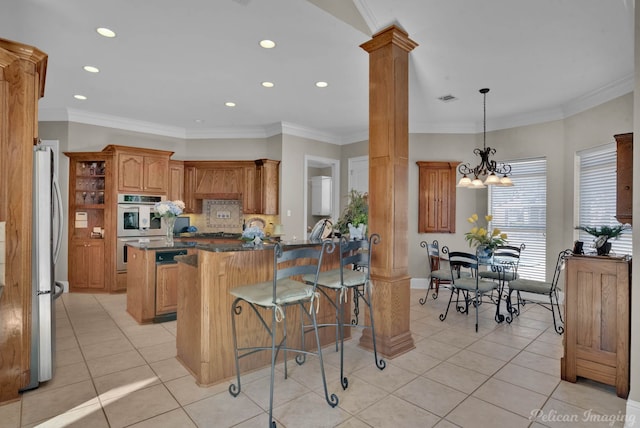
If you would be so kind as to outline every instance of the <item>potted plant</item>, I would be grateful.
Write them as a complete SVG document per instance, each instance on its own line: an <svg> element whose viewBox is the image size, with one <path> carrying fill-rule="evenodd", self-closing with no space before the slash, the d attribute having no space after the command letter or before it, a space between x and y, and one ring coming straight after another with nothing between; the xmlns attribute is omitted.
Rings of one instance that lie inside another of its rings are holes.
<svg viewBox="0 0 640 428"><path fill-rule="evenodd" d="M334 225L334 229L343 235L351 233L353 239L354 237L352 231L356 230L361 234L361 238L365 237L366 228L368 221L368 194L360 192L354 189L351 189L348 196L348 203L337 222Z"/></svg>
<svg viewBox="0 0 640 428"><path fill-rule="evenodd" d="M608 255L611 249L611 243L607 241L610 239L618 239L623 232L629 228L629 225L624 225L620 224L615 226L609 226L607 225L591 227L593 226L578 226L574 229L582 230L591 235L594 236L594 242L593 247L595 247L598 255Z"/></svg>

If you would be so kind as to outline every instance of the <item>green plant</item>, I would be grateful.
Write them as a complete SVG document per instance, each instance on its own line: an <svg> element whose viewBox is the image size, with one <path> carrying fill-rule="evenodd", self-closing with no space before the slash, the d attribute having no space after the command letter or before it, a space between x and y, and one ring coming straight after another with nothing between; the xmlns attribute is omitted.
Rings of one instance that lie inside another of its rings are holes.
<svg viewBox="0 0 640 428"><path fill-rule="evenodd" d="M348 203L337 222L334 225L334 229L343 234L349 233L348 224L350 223L354 226L361 224L368 224L368 193L362 193L354 189L351 189L348 195Z"/></svg>
<svg viewBox="0 0 640 428"><path fill-rule="evenodd" d="M578 226L574 228L577 229L582 230L591 235L597 238L597 237L604 236L608 239L618 239L623 232L629 228L629 225L624 225L620 224L615 226L606 226L608 225L594 227L590 226Z"/></svg>

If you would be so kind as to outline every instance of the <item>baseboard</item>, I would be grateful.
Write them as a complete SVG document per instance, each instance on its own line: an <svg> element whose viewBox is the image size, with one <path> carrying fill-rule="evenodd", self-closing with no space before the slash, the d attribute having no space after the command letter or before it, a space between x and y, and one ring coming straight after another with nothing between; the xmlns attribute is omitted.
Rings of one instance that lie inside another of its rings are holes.
<svg viewBox="0 0 640 428"><path fill-rule="evenodd" d="M640 402L635 401L631 400L627 400L626 407L626 415L624 427L625 428L637 427L636 421L640 421Z"/></svg>
<svg viewBox="0 0 640 428"><path fill-rule="evenodd" d="M410 288L413 289L428 289L429 287L429 279L427 278L411 278L410 283Z"/></svg>
<svg viewBox="0 0 640 428"><path fill-rule="evenodd" d="M64 290L64 293L68 293L69 291L69 282L67 281L55 281L58 283L62 285Z"/></svg>

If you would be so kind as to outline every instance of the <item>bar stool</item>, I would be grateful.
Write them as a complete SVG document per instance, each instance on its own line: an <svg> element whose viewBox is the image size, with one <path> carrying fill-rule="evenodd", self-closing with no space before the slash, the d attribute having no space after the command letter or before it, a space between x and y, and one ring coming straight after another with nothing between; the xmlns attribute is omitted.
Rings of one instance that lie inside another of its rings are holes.
<svg viewBox="0 0 640 428"><path fill-rule="evenodd" d="M307 354L318 354L326 401L332 408L338 404L338 397L334 394L329 395L325 375L316 316L318 294L315 289L324 252L331 253L336 246L332 241L326 241L314 246L295 247L285 251L281 243L276 243L274 249L274 271L273 280L234 288L229 291L235 298L231 308L234 351L237 381L229 386L229 393L235 397L241 392L241 382L239 360L260 351L271 351L271 369L269 411L269 426L276 426L273 416L273 399L275 366L278 353L282 349L284 360L284 377L287 378L287 351L296 352L296 362L302 365ZM287 344L287 307L297 305L300 309L301 325L304 325L304 318L310 320L315 334L317 351L306 351L303 339L301 348L289 348ZM271 345L238 347L236 318L242 314L245 307L250 309L259 319L261 325L269 335ZM283 322L283 337L278 341L277 326L278 322ZM260 313L259 308L270 310L271 322ZM311 279L304 282L291 278L303 275ZM308 303L309 308L304 307Z"/></svg>
<svg viewBox="0 0 640 428"><path fill-rule="evenodd" d="M355 321L351 322L350 327L370 328L372 336L375 365L382 371L386 366L386 362L377 356L376 336L375 331L371 290L372 284L370 278L370 266L373 246L380 242L380 235L372 234L368 240L350 241L343 237L340 242L340 267L332 270L321 272L317 279L317 290L325 296L336 310L336 323L326 324L321 324L317 327L336 326L336 352L340 342L340 378L343 389L348 388L348 380L344 373L344 307L347 303L348 292L353 289L353 298L355 303L361 299L369 307L370 325L358 325ZM313 283L314 279L312 275L306 275L302 278L309 284Z"/></svg>

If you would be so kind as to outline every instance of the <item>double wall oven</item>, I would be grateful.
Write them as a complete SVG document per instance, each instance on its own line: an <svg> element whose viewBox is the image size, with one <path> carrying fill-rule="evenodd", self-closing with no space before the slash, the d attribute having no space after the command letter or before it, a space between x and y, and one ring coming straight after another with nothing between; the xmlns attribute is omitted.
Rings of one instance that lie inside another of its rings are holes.
<svg viewBox="0 0 640 428"><path fill-rule="evenodd" d="M165 200L164 196L141 195L131 194L118 194L117 225L117 230L118 234L117 245L117 259L116 263L118 271L126 271L127 267L127 248L126 244L130 242L148 242L156 240L160 241L165 239L165 228L160 218L155 218L155 213L154 204Z"/></svg>

